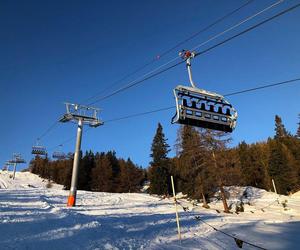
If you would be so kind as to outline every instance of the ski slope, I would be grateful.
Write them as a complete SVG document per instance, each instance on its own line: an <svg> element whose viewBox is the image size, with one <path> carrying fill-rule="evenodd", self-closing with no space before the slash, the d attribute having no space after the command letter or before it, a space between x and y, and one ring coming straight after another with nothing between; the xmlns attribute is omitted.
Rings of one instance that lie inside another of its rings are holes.
<svg viewBox="0 0 300 250"><path fill-rule="evenodd" d="M290 197L281 196L255 188L248 187L248 198L243 202L249 202L250 205L245 205L245 213L219 214L216 209L222 211L221 202L217 200L211 203L211 209L204 209L200 206L194 206L185 199L178 200L187 212L179 206L182 238L181 243L178 239L173 200L171 199L163 199L145 194L131 193L124 193L118 194L78 191L77 207L71 208L66 208L67 191L62 190L62 186L54 184L52 188L46 188L47 182L37 176L30 173L17 173L14 181L9 177L10 173L0 171L0 249L121 249L239 249L233 239L217 231L200 221L195 219L196 216L218 229L266 249L299 249L300 243L299 235L300 229L300 194L298 193ZM228 204L234 204L246 189L239 187L229 187L230 197ZM257 249L244 243L243 249ZM281 203L285 201L287 205L285 210Z"/></svg>

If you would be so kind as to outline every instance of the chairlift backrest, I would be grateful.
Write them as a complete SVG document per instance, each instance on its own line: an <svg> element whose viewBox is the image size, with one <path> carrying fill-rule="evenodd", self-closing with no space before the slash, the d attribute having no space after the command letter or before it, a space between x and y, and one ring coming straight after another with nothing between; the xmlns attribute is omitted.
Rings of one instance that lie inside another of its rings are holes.
<svg viewBox="0 0 300 250"><path fill-rule="evenodd" d="M54 151L52 157L55 159L62 160L66 158L66 156L63 152L59 151L55 151L55 153Z"/></svg>
<svg viewBox="0 0 300 250"><path fill-rule="evenodd" d="M45 147L37 145L33 146L32 147L32 151L31 153L35 155L47 155L47 152Z"/></svg>

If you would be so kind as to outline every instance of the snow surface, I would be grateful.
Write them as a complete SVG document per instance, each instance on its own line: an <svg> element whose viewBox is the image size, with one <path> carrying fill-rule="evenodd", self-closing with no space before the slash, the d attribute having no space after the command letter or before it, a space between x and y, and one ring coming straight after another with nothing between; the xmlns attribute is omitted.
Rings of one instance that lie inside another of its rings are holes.
<svg viewBox="0 0 300 250"><path fill-rule="evenodd" d="M163 199L146 194L130 193L109 193L78 191L77 198L77 206L73 208L66 208L66 201L69 191L62 190L62 186L54 184L52 188L46 188L47 182L37 176L27 172L17 173L15 181L10 178L11 172L0 171L0 249L115 249L239 249L232 238L220 233L200 221L196 220L194 216L199 216L207 223L232 235L267 249L299 249L300 243L299 235L300 229L300 195L296 193L290 197L277 195L263 190L250 187L231 187L225 188L230 195L228 202L232 207L242 200L245 204L245 212L228 214L222 213L222 203L217 199L210 204L210 209L205 209L184 199L179 199L180 204L184 207L188 207L186 212L179 206L182 237L181 243L177 237L177 231L173 199ZM242 249L257 249L251 246L244 244ZM282 203L286 204L285 209Z"/></svg>

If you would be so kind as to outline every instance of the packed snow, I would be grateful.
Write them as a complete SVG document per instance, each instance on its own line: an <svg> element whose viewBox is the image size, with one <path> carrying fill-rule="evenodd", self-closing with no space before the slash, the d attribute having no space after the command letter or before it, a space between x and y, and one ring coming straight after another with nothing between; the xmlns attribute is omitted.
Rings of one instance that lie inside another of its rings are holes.
<svg viewBox="0 0 300 250"><path fill-rule="evenodd" d="M72 208L66 208L66 201L69 192L62 189L62 185L52 184L49 188L49 183L35 175L27 172L17 172L15 180L10 177L12 172L0 171L0 249L135 249L239 249L234 239L213 229L210 225L237 238L266 249L299 249L300 241L298 236L300 231L300 192L290 196L279 196L271 192L250 187L227 187L226 190L230 196L228 201L233 213L225 214L222 210L222 202L216 198L210 204L210 209L203 209L201 205L183 198L179 199L179 211L182 239L178 239L174 203L174 199L157 197L142 193L110 193L78 191L77 198L77 206ZM244 205L245 212L235 213L235 206L242 201ZM256 249L255 247L243 243L243 249Z"/></svg>

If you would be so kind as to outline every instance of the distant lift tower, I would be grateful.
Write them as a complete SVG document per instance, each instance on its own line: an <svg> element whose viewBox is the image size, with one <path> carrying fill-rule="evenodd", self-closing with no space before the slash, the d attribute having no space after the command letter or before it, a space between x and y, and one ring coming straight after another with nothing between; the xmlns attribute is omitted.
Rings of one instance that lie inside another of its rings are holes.
<svg viewBox="0 0 300 250"><path fill-rule="evenodd" d="M104 124L98 117L99 109L82 105L77 104L65 103L66 107L66 112L63 116L59 121L62 122L76 121L78 124L76 144L74 157L72 175L71 186L67 204L68 207L72 207L76 205L77 183L78 179L79 159L81 146L82 130L84 124L89 125L91 127L97 127Z"/></svg>
<svg viewBox="0 0 300 250"><path fill-rule="evenodd" d="M12 158L13 159L8 161L9 164L14 166L13 175L13 179L15 179L15 175L16 169L17 164L23 163L27 163L26 162L22 156L20 156L22 155L18 153L14 153Z"/></svg>
<svg viewBox="0 0 300 250"><path fill-rule="evenodd" d="M4 165L3 170L9 171L9 167L15 165L9 161L6 161Z"/></svg>

